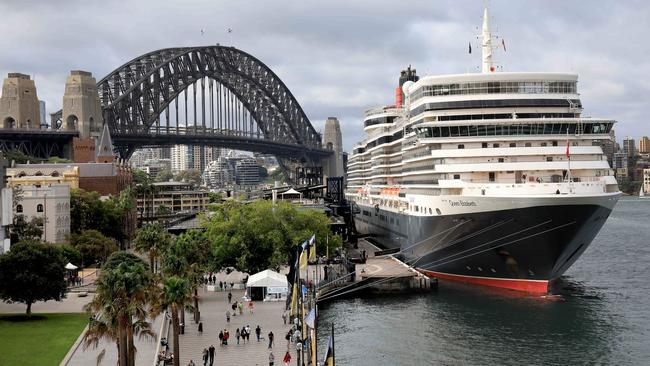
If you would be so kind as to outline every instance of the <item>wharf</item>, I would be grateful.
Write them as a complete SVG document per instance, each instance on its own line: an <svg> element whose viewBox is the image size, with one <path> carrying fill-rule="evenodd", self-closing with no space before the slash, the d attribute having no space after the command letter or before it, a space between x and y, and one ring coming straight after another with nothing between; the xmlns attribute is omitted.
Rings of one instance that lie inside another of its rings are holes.
<svg viewBox="0 0 650 366"><path fill-rule="evenodd" d="M350 262L339 265L338 271L335 270L334 280L324 280L318 282L317 291L318 302L326 301L333 298L361 291L373 293L395 293L428 291L437 288L437 280L429 278L398 259L392 255L382 255L376 256L375 253L381 253L380 249L364 239L359 239L358 248L351 251L351 258L362 263L354 263L354 268ZM366 257L366 261L362 261L363 253Z"/></svg>

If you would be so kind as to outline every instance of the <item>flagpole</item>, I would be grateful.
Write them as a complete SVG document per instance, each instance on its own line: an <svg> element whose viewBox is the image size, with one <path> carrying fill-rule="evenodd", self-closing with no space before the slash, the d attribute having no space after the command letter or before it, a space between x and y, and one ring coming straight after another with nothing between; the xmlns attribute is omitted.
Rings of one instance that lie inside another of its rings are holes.
<svg viewBox="0 0 650 366"><path fill-rule="evenodd" d="M335 348L334 329L334 322L332 322L331 326L331 330L332 348L332 366L335 366L336 363L335 358Z"/></svg>

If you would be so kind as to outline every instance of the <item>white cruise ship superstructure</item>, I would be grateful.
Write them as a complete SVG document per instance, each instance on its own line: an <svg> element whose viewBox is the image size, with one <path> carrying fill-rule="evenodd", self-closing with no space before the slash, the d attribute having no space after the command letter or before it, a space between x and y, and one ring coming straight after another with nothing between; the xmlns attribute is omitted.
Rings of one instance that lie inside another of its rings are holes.
<svg viewBox="0 0 650 366"><path fill-rule="evenodd" d="M482 50L483 62L481 73L419 77L410 68L402 72L395 105L367 110L363 121L367 138L355 145L349 159L346 196L356 207L355 222L359 233L370 235L377 243L387 248L397 248L411 265L430 276L537 293L547 293L549 283L567 270L586 249L607 219L620 194L616 180L599 143L608 138L615 121L581 116L582 105L578 91L578 75L571 73L524 72L497 72L492 63L492 44L486 8L484 15Z"/></svg>

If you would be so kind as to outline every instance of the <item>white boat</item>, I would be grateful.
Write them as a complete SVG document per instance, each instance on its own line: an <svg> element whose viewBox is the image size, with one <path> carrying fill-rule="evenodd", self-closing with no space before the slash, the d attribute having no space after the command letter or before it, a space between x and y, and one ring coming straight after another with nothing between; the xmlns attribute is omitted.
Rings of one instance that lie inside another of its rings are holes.
<svg viewBox="0 0 650 366"><path fill-rule="evenodd" d="M608 140L615 120L581 116L582 105L578 91L578 76L574 73L520 72L499 72L492 62L493 47L488 12L485 8L482 35L482 73L417 77L416 70L409 68L401 73L395 104L365 111L364 128L367 138L355 145L349 159L346 196L355 206L355 224L359 233L369 235L379 244L387 248L397 248L406 261L426 274L440 278L538 293L547 293L549 283L564 273L586 249L605 222L620 195L618 184L598 142Z"/></svg>

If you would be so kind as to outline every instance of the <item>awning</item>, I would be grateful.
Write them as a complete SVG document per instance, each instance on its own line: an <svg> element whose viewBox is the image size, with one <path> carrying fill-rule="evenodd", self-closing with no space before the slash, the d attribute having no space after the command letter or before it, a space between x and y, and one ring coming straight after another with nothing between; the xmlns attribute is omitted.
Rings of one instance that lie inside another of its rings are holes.
<svg viewBox="0 0 650 366"><path fill-rule="evenodd" d="M250 276L246 284L246 287L265 287L281 288L288 289L288 282L286 276L271 270L266 270Z"/></svg>
<svg viewBox="0 0 650 366"><path fill-rule="evenodd" d="M78 267L69 262L69 263L65 265L65 269L72 270L74 270L78 268Z"/></svg>

